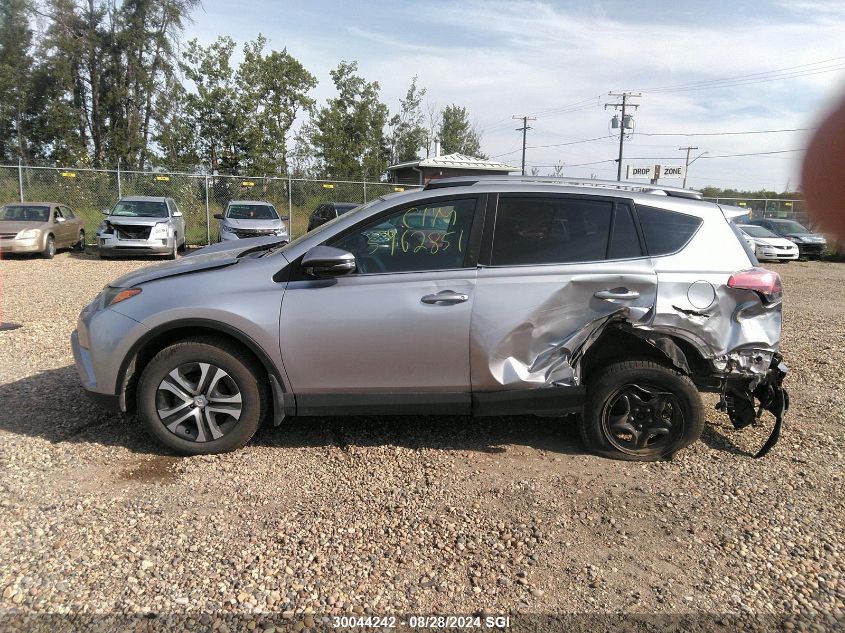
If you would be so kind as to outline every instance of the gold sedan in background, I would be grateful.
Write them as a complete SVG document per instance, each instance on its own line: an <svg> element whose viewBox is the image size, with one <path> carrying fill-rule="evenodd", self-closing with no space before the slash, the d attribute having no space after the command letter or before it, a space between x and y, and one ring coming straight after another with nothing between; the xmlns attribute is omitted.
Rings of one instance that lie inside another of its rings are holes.
<svg viewBox="0 0 845 633"><path fill-rule="evenodd" d="M52 202L32 203L9 203L0 208L0 253L40 253L45 259L51 259L59 248L71 248L84 249L85 235L83 221L68 206Z"/></svg>

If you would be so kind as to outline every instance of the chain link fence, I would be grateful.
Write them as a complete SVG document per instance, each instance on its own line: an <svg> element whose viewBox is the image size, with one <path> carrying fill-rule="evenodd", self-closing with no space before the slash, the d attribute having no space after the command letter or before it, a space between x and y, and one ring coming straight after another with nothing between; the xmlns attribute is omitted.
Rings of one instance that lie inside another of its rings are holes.
<svg viewBox="0 0 845 633"><path fill-rule="evenodd" d="M803 201L798 199L747 198L729 197L704 198L717 203L748 209L748 219L776 218L793 219L811 228L812 220L805 211Z"/></svg>
<svg viewBox="0 0 845 633"><path fill-rule="evenodd" d="M133 195L160 196L173 198L185 216L187 242L192 245L203 245L216 241L218 237L218 224L213 215L222 212L230 200L261 200L271 202L282 215L288 215L291 235L297 237L306 231L309 216L318 205L325 202L348 202L361 204L388 193L414 189L419 186L365 181L318 180L220 175L177 172L143 172L78 168L0 165L0 204L11 202L56 202L67 204L85 220L86 235L93 237L106 209L110 209L120 197Z"/></svg>

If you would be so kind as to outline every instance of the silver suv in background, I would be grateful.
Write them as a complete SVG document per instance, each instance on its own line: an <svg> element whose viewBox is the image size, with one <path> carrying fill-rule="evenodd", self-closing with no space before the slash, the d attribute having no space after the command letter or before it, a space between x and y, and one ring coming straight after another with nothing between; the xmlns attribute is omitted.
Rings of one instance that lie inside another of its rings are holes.
<svg viewBox="0 0 845 633"><path fill-rule="evenodd" d="M281 216L271 203L264 201L238 200L229 202L224 213L213 215L219 222L219 238L220 242L271 235L282 238L282 241L289 240L289 233L285 221L290 219L286 216Z"/></svg>
<svg viewBox="0 0 845 633"><path fill-rule="evenodd" d="M285 245L270 237L212 247L172 265L136 271L114 281L82 311L71 342L83 386L93 395L126 411L137 411L149 432L171 449L186 454L217 453L243 447L266 417L279 425L287 415L305 416L378 414L575 415L585 445L597 454L634 461L667 458L699 438L705 422L700 390L719 393L719 405L738 429L756 422L759 407L775 416L774 432L759 454L767 452L777 439L788 400L781 383L787 371L780 354L782 288L778 274L761 268L730 219L748 212L703 201L697 192L654 185L560 179L549 181L501 177L465 177L432 182L424 190L381 197Z"/></svg>
<svg viewBox="0 0 845 633"><path fill-rule="evenodd" d="M176 259L178 251L183 250L186 244L186 224L182 213L172 198L141 196L122 197L111 210L103 209L106 217L98 227L96 235L99 257L104 258L112 256L166 255L171 259Z"/></svg>

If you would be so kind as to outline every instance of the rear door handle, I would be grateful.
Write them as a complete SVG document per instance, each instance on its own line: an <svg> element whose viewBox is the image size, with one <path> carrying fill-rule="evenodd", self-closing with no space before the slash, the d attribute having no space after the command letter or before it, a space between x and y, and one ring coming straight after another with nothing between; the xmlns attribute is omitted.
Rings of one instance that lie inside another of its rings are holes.
<svg viewBox="0 0 845 633"><path fill-rule="evenodd" d="M640 293L636 291L632 291L623 288L619 289L598 291L594 293L594 296L601 299L632 300L640 298Z"/></svg>
<svg viewBox="0 0 845 633"><path fill-rule="evenodd" d="M446 303L450 304L466 302L469 298L469 295L449 290L445 290L435 294L426 295L421 298L422 303L431 304Z"/></svg>

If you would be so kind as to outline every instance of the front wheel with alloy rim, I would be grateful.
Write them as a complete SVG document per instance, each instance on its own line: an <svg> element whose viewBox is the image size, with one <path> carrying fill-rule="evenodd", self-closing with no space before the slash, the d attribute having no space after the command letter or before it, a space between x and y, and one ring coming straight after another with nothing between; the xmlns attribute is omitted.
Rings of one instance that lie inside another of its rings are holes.
<svg viewBox="0 0 845 633"><path fill-rule="evenodd" d="M589 450L603 456L622 460L647 461L670 458L677 452L697 440L702 433L704 422L702 403L696 387L688 377L675 370L652 361L640 360L615 363L608 366L588 385L587 407L580 423L581 437Z"/></svg>
<svg viewBox="0 0 845 633"><path fill-rule="evenodd" d="M267 391L259 364L243 349L219 339L199 338L182 341L164 349L153 358L144 370L138 386L138 410L145 426L151 434L172 450L189 455L222 453L238 449L247 443L258 429L262 415L267 405Z"/></svg>
<svg viewBox="0 0 845 633"><path fill-rule="evenodd" d="M42 257L46 259L52 259L56 253L56 249L55 240L53 235L48 235L44 251L42 253Z"/></svg>

